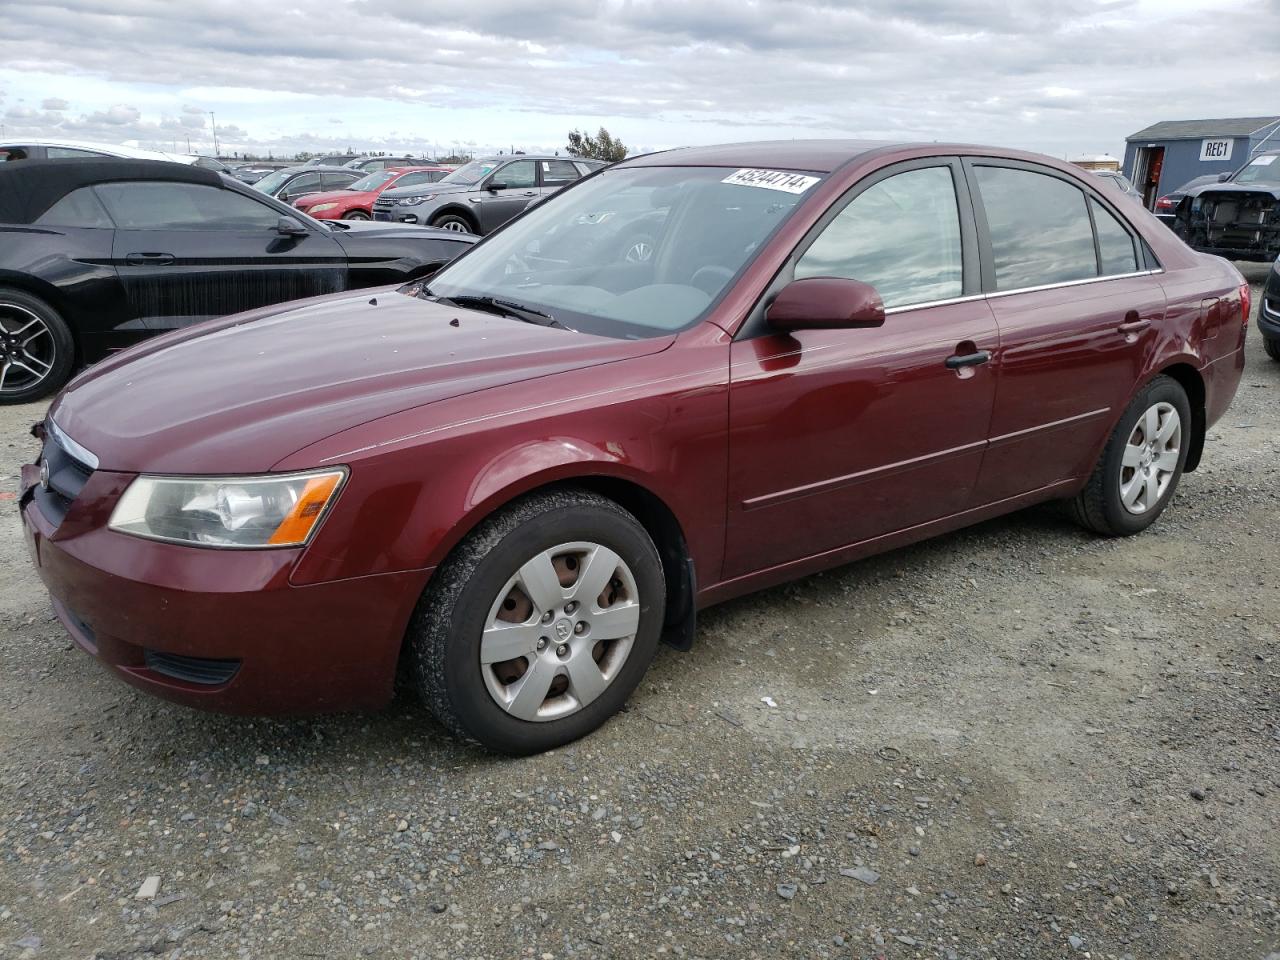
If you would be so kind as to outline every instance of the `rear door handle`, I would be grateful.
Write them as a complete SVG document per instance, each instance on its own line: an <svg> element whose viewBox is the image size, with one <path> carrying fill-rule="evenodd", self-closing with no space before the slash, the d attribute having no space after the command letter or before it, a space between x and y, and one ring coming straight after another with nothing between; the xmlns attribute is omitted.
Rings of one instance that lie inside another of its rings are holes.
<svg viewBox="0 0 1280 960"><path fill-rule="evenodd" d="M991 351L981 350L972 353L961 355L953 355L946 358L945 366L950 369L957 369L984 364L991 360Z"/></svg>
<svg viewBox="0 0 1280 960"><path fill-rule="evenodd" d="M131 253L125 256L125 264L135 266L162 266L171 265L175 262L175 258L172 254L164 253Z"/></svg>
<svg viewBox="0 0 1280 960"><path fill-rule="evenodd" d="M1152 321L1149 319L1136 319L1120 324L1117 329L1119 333L1126 334L1133 333L1145 329L1150 326Z"/></svg>

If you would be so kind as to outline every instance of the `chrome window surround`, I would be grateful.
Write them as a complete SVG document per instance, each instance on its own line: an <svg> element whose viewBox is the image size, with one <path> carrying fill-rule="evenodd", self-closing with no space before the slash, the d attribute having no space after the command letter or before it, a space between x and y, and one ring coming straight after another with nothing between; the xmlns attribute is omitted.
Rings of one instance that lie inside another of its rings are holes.
<svg viewBox="0 0 1280 960"><path fill-rule="evenodd" d="M1165 270L1162 268L1119 274L1085 278L1081 279L1014 289L980 293L961 297L893 307L885 309L886 315L927 308L983 300L987 300L1028 293L1097 283L1120 279L1132 278L1162 274Z"/></svg>

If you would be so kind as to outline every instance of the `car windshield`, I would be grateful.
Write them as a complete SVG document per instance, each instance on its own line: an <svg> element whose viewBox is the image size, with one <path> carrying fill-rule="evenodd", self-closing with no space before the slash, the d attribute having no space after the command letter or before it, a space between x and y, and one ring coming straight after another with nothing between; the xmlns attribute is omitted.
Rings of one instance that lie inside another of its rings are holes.
<svg viewBox="0 0 1280 960"><path fill-rule="evenodd" d="M1280 154L1266 154L1254 158L1233 180L1237 183L1275 183L1280 182Z"/></svg>
<svg viewBox="0 0 1280 960"><path fill-rule="evenodd" d="M373 191L395 178L396 174L379 171L368 175L341 189L352 191Z"/></svg>
<svg viewBox="0 0 1280 960"><path fill-rule="evenodd" d="M442 183L474 184L491 172L498 166L498 161L472 161L454 171L442 179Z"/></svg>
<svg viewBox="0 0 1280 960"><path fill-rule="evenodd" d="M292 174L287 170L278 170L265 176L254 183L253 188L272 195L281 185L287 181Z"/></svg>
<svg viewBox="0 0 1280 960"><path fill-rule="evenodd" d="M491 298L554 317L559 323L584 332L620 338L654 337L685 329L697 322L731 285L820 177L699 167L626 167L610 170L563 191L516 220L437 274L421 295L440 298Z"/></svg>

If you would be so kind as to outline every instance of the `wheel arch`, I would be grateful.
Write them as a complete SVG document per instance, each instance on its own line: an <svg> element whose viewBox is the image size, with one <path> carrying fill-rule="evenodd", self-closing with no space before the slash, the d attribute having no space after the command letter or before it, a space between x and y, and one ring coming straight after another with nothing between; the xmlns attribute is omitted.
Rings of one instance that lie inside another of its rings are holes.
<svg viewBox="0 0 1280 960"><path fill-rule="evenodd" d="M66 308L65 303L56 286L38 277L29 274L0 270L0 288L9 288L17 290L44 301L50 308L55 310L66 319ZM71 324L68 324L74 339L75 331Z"/></svg>
<svg viewBox="0 0 1280 960"><path fill-rule="evenodd" d="M1203 452L1206 429L1206 390L1204 380L1199 370L1190 363L1183 361L1168 365L1161 369L1157 375L1165 375L1176 381L1186 392L1191 409L1192 421L1192 437L1184 467L1184 472L1192 472L1197 468Z"/></svg>
<svg viewBox="0 0 1280 960"><path fill-rule="evenodd" d="M479 223L477 218L471 210L456 203L451 203L432 212L428 225L432 225L439 217L447 215L457 215L469 223L475 233L479 234Z"/></svg>

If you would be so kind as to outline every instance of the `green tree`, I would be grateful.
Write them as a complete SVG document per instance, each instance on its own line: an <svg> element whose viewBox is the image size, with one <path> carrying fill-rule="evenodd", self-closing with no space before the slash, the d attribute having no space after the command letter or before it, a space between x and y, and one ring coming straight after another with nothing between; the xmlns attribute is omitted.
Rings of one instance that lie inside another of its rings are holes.
<svg viewBox="0 0 1280 960"><path fill-rule="evenodd" d="M568 134L567 152L572 156L615 162L625 158L628 150L622 141L615 138L602 126L594 137L575 129Z"/></svg>

